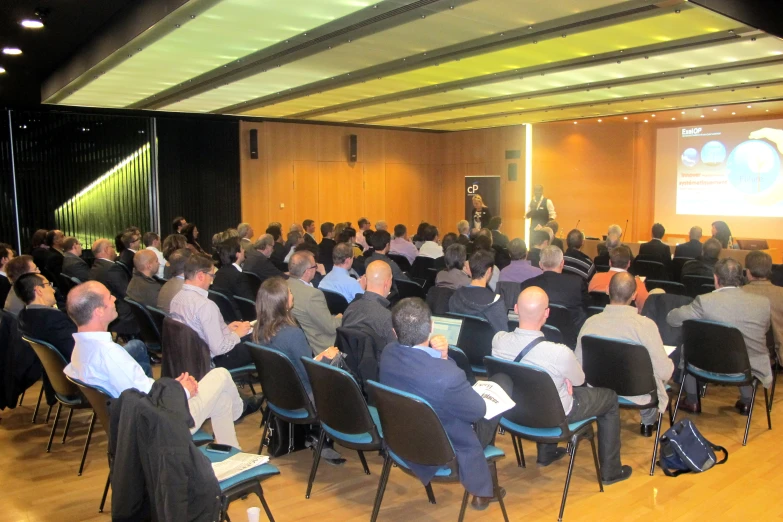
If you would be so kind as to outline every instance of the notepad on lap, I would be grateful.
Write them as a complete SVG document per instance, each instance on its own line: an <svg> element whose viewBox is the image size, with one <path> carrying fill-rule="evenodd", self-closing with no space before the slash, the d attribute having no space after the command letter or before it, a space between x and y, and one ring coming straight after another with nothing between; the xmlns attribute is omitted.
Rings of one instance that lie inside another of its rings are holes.
<svg viewBox="0 0 783 522"><path fill-rule="evenodd" d="M515 403L498 384L491 381L478 381L472 388L484 399L486 406L486 410L485 419L490 419L514 407Z"/></svg>
<svg viewBox="0 0 783 522"><path fill-rule="evenodd" d="M678 348L676 346L666 345L664 345L664 348L668 357L669 356Z"/></svg>

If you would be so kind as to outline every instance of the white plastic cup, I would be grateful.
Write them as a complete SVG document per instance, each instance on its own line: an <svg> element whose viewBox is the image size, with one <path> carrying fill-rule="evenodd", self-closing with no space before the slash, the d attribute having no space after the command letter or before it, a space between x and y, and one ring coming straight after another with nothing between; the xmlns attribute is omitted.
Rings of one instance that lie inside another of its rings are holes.
<svg viewBox="0 0 783 522"><path fill-rule="evenodd" d="M260 511L261 511L259 507L252 507L247 509L248 522L259 522L260 516Z"/></svg>

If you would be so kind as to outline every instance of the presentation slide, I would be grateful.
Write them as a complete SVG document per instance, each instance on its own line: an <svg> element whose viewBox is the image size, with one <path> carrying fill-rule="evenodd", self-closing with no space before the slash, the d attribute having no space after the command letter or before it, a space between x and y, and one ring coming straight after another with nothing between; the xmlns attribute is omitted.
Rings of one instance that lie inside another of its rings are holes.
<svg viewBox="0 0 783 522"><path fill-rule="evenodd" d="M758 122L748 122L690 126L677 129L677 157L669 159L677 161L676 200L676 215L710 215L758 217L783 217L783 176L781 170L783 151L783 120L767 120Z"/></svg>

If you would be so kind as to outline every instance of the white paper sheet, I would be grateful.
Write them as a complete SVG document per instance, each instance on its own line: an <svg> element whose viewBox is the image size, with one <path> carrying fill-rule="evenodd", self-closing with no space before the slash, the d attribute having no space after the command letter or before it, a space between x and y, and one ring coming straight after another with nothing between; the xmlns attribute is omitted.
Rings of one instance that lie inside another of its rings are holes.
<svg viewBox="0 0 783 522"><path fill-rule="evenodd" d="M498 384L491 381L478 381L472 388L484 399L486 406L486 411L485 418L490 419L514 407L515 403Z"/></svg>

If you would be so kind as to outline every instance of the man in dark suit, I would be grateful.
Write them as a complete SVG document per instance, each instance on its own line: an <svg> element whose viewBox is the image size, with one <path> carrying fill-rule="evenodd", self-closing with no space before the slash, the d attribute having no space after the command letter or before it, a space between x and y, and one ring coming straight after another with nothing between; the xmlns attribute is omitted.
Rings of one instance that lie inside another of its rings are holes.
<svg viewBox="0 0 783 522"><path fill-rule="evenodd" d="M661 240L665 234L665 228L659 223L655 223L652 228L652 240L639 246L639 256L647 256L661 262L664 266L666 270L670 272L672 261L671 247Z"/></svg>
<svg viewBox="0 0 783 522"><path fill-rule="evenodd" d="M493 484L489 468L482 449L492 443L500 416L485 420L486 406L480 395L470 387L464 372L448 356L448 343L442 335L430 338L432 331L431 312L423 300L416 298L407 298L399 302L392 311L392 324L399 341L386 346L381 355L379 378L381 383L415 395L425 400L433 407L452 443L459 469L460 480L466 490L474 495L471 505L475 509L484 510L494 498ZM437 468L410 464L410 468L423 484L428 484L435 475ZM510 394L512 387L511 380L505 375L500 374L491 378ZM475 432L471 424L476 426Z"/></svg>
<svg viewBox="0 0 783 522"><path fill-rule="evenodd" d="M50 230L47 234L46 239L46 243L49 247L45 260L45 267L47 271L56 277L62 272L63 260L63 250L62 252L64 237L63 231L57 230Z"/></svg>
<svg viewBox="0 0 783 522"><path fill-rule="evenodd" d="M273 248L272 252L269 258L276 267L281 271L285 269L286 265L285 259L288 253L288 251L285 246L280 227L273 225L266 229L265 233L271 235L274 241L272 246Z"/></svg>
<svg viewBox="0 0 783 522"><path fill-rule="evenodd" d="M141 241L141 235L133 229L128 229L121 235L121 241L125 248L120 255L119 261L127 269L129 274L133 273L134 263L133 259L136 253L140 249Z"/></svg>
<svg viewBox="0 0 783 522"><path fill-rule="evenodd" d="M86 262L81 258L82 252L82 247L78 239L74 237L67 237L63 243L64 255L62 273L67 276L76 278L83 282L88 281L90 268Z"/></svg>
<svg viewBox="0 0 783 522"><path fill-rule="evenodd" d="M492 234L492 242L494 246L498 246L502 248L507 248L509 241L508 237L500 231L502 224L502 218L499 216L493 216L490 221L489 228Z"/></svg>
<svg viewBox="0 0 783 522"><path fill-rule="evenodd" d="M695 226L690 229L688 242L676 245L674 257L697 259L702 255L702 250L703 246L700 240L702 236L702 231L701 227Z"/></svg>
<svg viewBox="0 0 783 522"><path fill-rule="evenodd" d="M595 273L595 266L590 257L581 252L584 242L584 235L579 229L574 229L569 232L566 240L568 248L564 253L564 259L565 261L564 270L577 275L589 281Z"/></svg>
<svg viewBox="0 0 783 522"><path fill-rule="evenodd" d="M540 258L542 249L548 247L550 238L548 233L542 230L536 230L531 233L531 242L532 246L528 252L527 259L533 267L539 268Z"/></svg>
<svg viewBox="0 0 783 522"><path fill-rule="evenodd" d="M136 253L134 257L134 270L133 275L127 287L127 297L145 306L157 307L157 301L161 288L161 284L153 278L159 269L159 263L156 253L150 250L144 249Z"/></svg>
<svg viewBox="0 0 783 522"><path fill-rule="evenodd" d="M90 280L98 281L107 287L116 300L116 308L119 316L111 325L110 330L124 337L131 337L139 333L139 329L129 304L124 301L130 278L124 268L114 262L116 255L113 243L109 239L102 238L93 242L92 251L95 256L95 262L90 271Z"/></svg>
<svg viewBox="0 0 783 522"><path fill-rule="evenodd" d="M457 228L458 234L457 243L458 243L466 247L466 252L469 245L471 245L470 232L470 223L466 220L462 220L457 223Z"/></svg>
<svg viewBox="0 0 783 522"><path fill-rule="evenodd" d="M692 260L686 262L683 266L681 272L681 279L687 275L698 276L712 278L714 273L714 268L718 260L722 248L720 241L714 238L709 238L703 245L702 255Z"/></svg>
<svg viewBox="0 0 783 522"><path fill-rule="evenodd" d="M315 224L314 220L310 219L303 220L302 226L304 230L304 243L316 249L316 255L317 253L318 243L315 236Z"/></svg>
<svg viewBox="0 0 783 522"><path fill-rule="evenodd" d="M586 309L590 302L586 280L574 274L563 273L564 259L562 250L554 246L549 246L542 250L541 256L540 267L543 273L522 283L521 290L531 287L539 287L545 291L549 299L550 304L555 304L567 308L570 313L574 327L574 332L578 333L586 319ZM570 346L574 346L576 338L563 340Z"/></svg>
<svg viewBox="0 0 783 522"><path fill-rule="evenodd" d="M332 256L334 248L336 244L334 240L334 231L335 225L331 222L324 222L320 227L322 236L322 240L318 247L318 252L317 261L324 266L327 272L331 271L333 264Z"/></svg>
<svg viewBox="0 0 783 522"><path fill-rule="evenodd" d="M43 275L36 273L28 273L18 277L14 287L17 294L26 306L18 315L19 329L23 334L46 342L54 346L63 356L69 362L74 345L73 334L77 332L77 327L66 314L57 308L54 290L47 279Z"/></svg>
<svg viewBox="0 0 783 522"><path fill-rule="evenodd" d="M229 238L218 245L217 251L221 262L221 268L217 271L212 285L215 290L225 294L230 298L237 296L245 298L255 302L256 297L244 277L242 265L245 261L245 252L241 247L239 238Z"/></svg>
<svg viewBox="0 0 783 522"><path fill-rule="evenodd" d="M243 267L243 271L251 272L260 277L262 281L272 277L280 276L286 278L288 277L271 262L270 257L273 251L274 240L271 235L265 234L259 238L253 247L244 250L245 259Z"/></svg>
<svg viewBox="0 0 783 522"><path fill-rule="evenodd" d="M4 243L0 243L0 302L4 303L12 287L12 285L5 271L6 265L15 257L15 253L10 245Z"/></svg>

